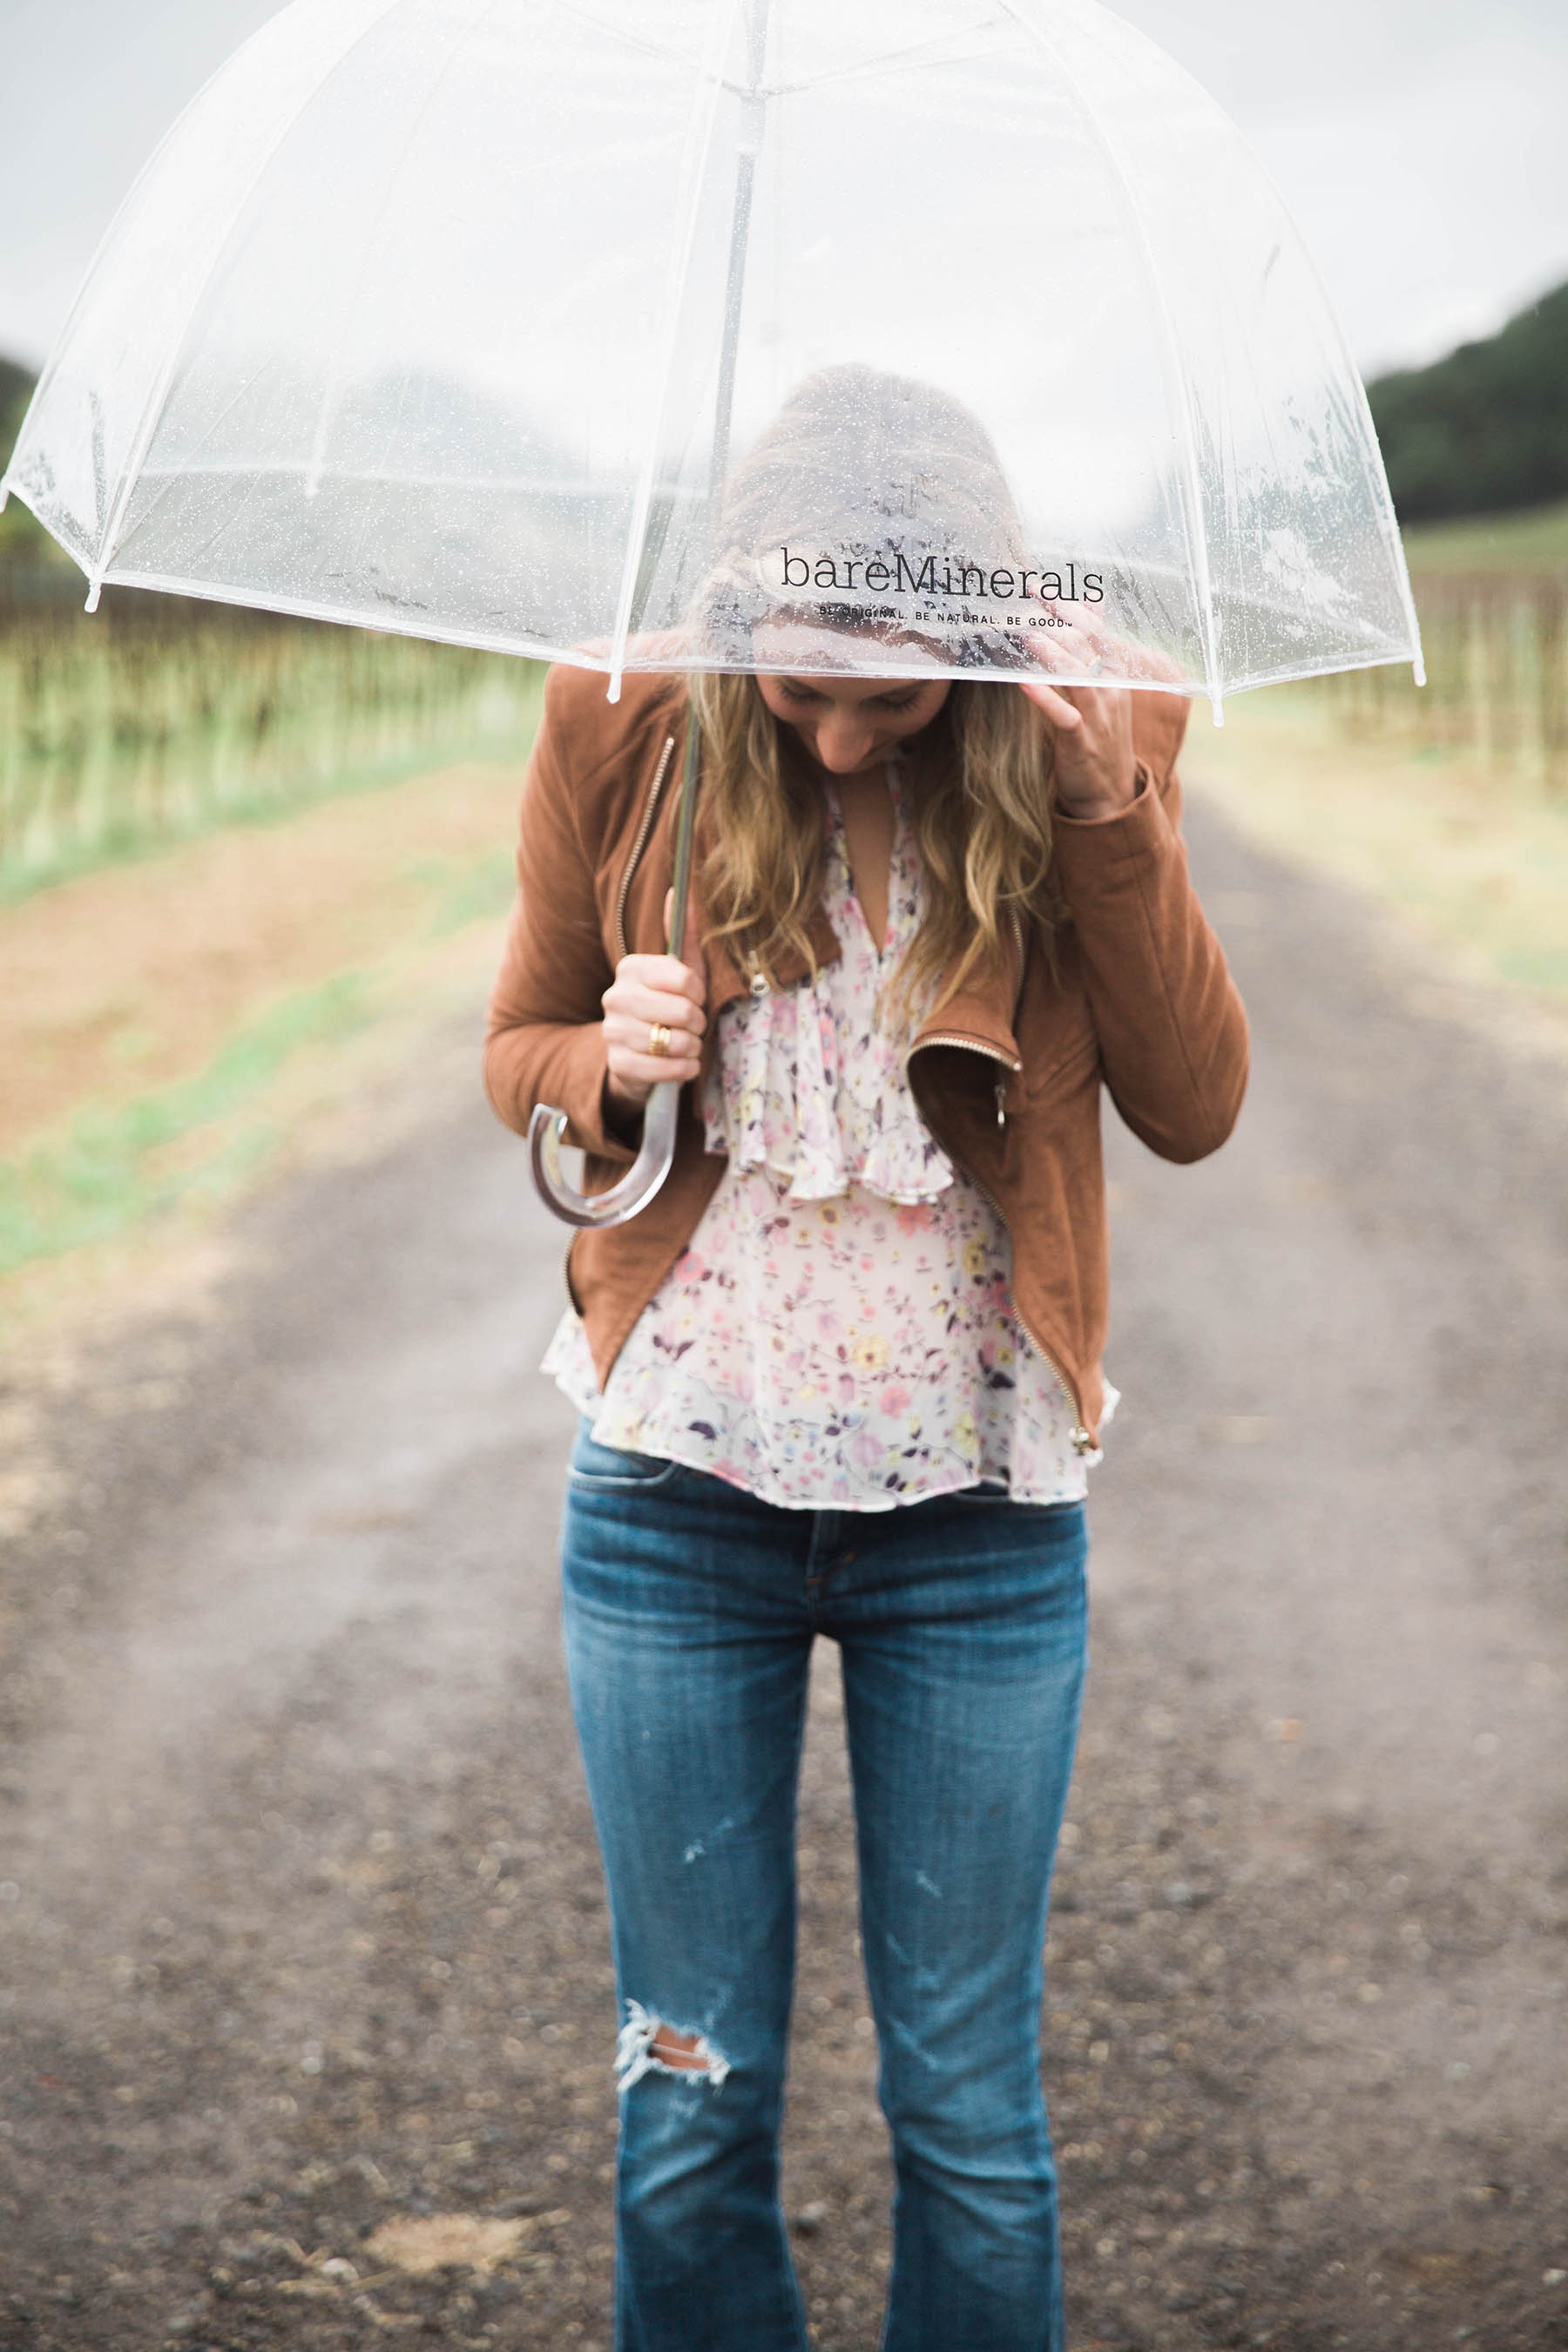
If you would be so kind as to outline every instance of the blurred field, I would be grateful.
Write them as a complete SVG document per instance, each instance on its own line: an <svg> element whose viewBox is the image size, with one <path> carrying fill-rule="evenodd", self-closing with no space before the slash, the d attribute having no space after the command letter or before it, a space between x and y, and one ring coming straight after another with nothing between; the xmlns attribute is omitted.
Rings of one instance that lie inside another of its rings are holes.
<svg viewBox="0 0 1568 2352"><path fill-rule="evenodd" d="M1555 797L1568 799L1568 577L1546 572L1421 573L1415 581L1428 677L1421 688L1404 667L1349 672L1321 683L1343 726L1359 739L1376 739L1418 754L1457 755Z"/></svg>
<svg viewBox="0 0 1568 2352"><path fill-rule="evenodd" d="M1222 730L1196 706L1185 769L1253 840L1374 895L1471 975L1522 991L1555 1014L1568 1010L1568 502L1511 515L1428 527L1405 532L1429 677L1424 688L1402 667L1357 672L1242 696L1227 703Z"/></svg>
<svg viewBox="0 0 1568 2352"><path fill-rule="evenodd" d="M1426 574L1568 571L1568 499L1511 513L1479 516L1405 530L1404 540L1409 567L1418 582Z"/></svg>
<svg viewBox="0 0 1568 2352"><path fill-rule="evenodd" d="M395 635L314 625L221 606L112 590L92 618L63 601L54 579L0 574L0 898L232 822L263 823L321 795L374 786L427 763L526 744L534 719L538 677L531 666Z"/></svg>
<svg viewBox="0 0 1568 2352"><path fill-rule="evenodd" d="M1568 797L1547 794L1528 772L1492 762L1467 748L1415 743L1377 715L1365 715L1335 680L1310 687L1267 690L1227 704L1226 727L1216 731L1201 709L1195 716L1184 772L1243 833L1268 848L1373 895L1443 958L1473 977L1524 992L1549 1012L1568 1019Z"/></svg>

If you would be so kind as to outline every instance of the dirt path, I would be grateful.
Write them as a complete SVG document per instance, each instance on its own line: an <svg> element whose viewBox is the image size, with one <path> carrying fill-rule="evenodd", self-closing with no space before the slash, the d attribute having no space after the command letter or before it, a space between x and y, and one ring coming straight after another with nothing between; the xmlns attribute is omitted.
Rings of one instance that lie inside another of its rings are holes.
<svg viewBox="0 0 1568 2352"><path fill-rule="evenodd" d="M393 1074L416 1060L437 1006L458 1017L483 997L513 886L510 847L520 770L517 762L448 766L212 833L40 891L0 917L0 1358L27 1352L37 1386L70 1385L78 1337L97 1334L121 1300L133 1316L143 1292L205 1282L195 1260L224 1254L215 1220L288 1167L366 1150L365 1118ZM32 1511L43 1468L0 1418L0 1531L8 1533Z"/></svg>
<svg viewBox="0 0 1568 2352"><path fill-rule="evenodd" d="M6 1009L0 1074L0 1151L12 1151L89 1104L100 1115L160 1087L192 1080L217 1050L281 994L331 983L351 967L378 966L460 926L479 885L502 904L511 867L507 847L521 766L498 763L442 767L378 789L285 811L274 823L225 827L138 862L113 866L41 891L6 911L0 930L0 998Z"/></svg>
<svg viewBox="0 0 1568 2352"><path fill-rule="evenodd" d="M1185 2352L1207 2347L1568 2346L1568 1805L1565 1801L1568 1279L1564 1077L1454 1017L1451 998L1382 952L1356 903L1279 869L1199 815L1196 860L1255 1013L1258 1070L1242 1135L1212 1164L1167 1170L1115 1135L1118 1314L1111 1367L1128 1399L1097 1494L1093 1686L1053 1931L1047 2062L1065 2185L1074 2346ZM0 2346L75 2352L252 2347L301 2352L409 2340L586 2352L607 2345L612 2014L602 1900L558 1668L552 1541L569 1414L531 1368L557 1307L558 1236L528 1204L521 1151L479 1104L469 1040L451 1034L421 1057L428 1116L371 1162L293 1180L238 1220L219 1320L150 1326L105 1351L54 1420L63 1496L9 1562L0 1813ZM870 2352L885 2271L886 2173L853 1937L851 1852L831 1660L822 1658L803 1822L804 1946L788 2180L802 2268L823 2352Z"/></svg>

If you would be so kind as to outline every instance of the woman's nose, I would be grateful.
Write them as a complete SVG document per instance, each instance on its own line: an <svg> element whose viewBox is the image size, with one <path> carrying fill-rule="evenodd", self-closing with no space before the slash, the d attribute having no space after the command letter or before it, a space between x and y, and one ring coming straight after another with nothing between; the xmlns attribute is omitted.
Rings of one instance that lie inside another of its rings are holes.
<svg viewBox="0 0 1568 2352"><path fill-rule="evenodd" d="M853 720L826 719L818 723L816 733L816 755L820 763L833 772L847 772L863 764L874 748L874 730L863 722Z"/></svg>

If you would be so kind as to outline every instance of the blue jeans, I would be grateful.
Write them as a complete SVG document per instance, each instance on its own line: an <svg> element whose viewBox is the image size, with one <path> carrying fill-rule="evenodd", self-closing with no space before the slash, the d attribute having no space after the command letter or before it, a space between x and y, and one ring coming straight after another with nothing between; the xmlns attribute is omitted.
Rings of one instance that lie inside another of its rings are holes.
<svg viewBox="0 0 1568 2352"><path fill-rule="evenodd" d="M1071 1769L1086 1655L1086 1528L1082 1505L1017 1506L989 1486L875 1514L781 1509L691 1468L596 1445L584 1426L572 1458L563 1544L566 1645L572 1696L610 1898L622 2032L616 2293L617 2352L805 2352L807 2336L778 2195L778 2149L794 1970L795 1802L812 1643L819 1633L839 1643L858 1833L863 1950L895 2165L894 2252L883 2352L1060 2352L1063 2337L1055 2172L1040 2080L1038 2039L1048 1880ZM706 2071L669 2071L648 2053L655 2021L703 2039Z"/></svg>

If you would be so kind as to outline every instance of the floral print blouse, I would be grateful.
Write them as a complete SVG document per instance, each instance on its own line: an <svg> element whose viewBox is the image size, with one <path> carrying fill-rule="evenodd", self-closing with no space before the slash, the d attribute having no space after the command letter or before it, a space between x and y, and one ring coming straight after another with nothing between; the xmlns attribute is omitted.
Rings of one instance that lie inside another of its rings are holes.
<svg viewBox="0 0 1568 2352"><path fill-rule="evenodd" d="M854 893L837 795L827 786L826 904L841 958L784 992L754 994L725 1007L703 1106L708 1150L728 1156L726 1172L688 1244L633 1328L601 1394L582 1324L568 1309L542 1361L605 1445L669 1458L719 1476L775 1505L877 1510L994 1480L1017 1501L1048 1503L1082 1497L1089 1464L1070 1443L1077 1414L1059 1380L1011 1319L1011 1247L1004 1221L971 1180L947 1159L921 1121L903 1069L906 1044L878 1025L878 999L921 919L921 874L895 758L887 770L896 814L886 938L875 943Z"/></svg>

